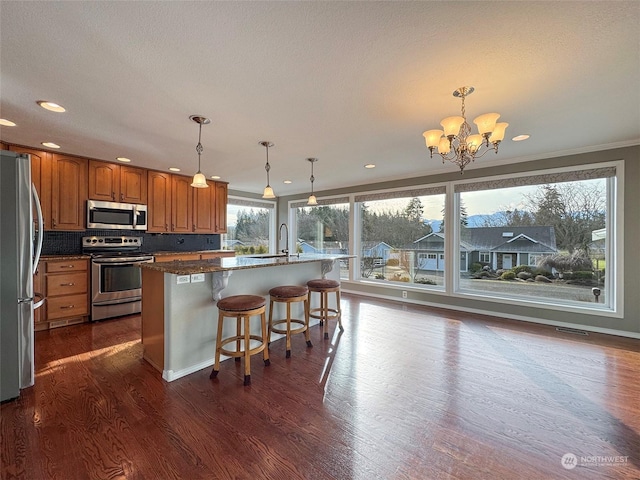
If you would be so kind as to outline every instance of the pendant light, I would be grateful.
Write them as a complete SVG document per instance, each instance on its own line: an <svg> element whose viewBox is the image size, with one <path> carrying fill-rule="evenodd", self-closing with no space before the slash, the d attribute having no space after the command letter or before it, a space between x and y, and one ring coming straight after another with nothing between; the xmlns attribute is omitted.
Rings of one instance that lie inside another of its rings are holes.
<svg viewBox="0 0 640 480"><path fill-rule="evenodd" d="M199 115L193 115L188 118L193 121L199 124L199 138L198 143L196 147L196 151L198 155L198 170L194 176L192 181L191 186L195 188L208 188L209 186L206 181L206 177L202 174L201 169L201 154L203 150L203 147L201 143L201 134L202 124L206 125L210 123L210 119Z"/></svg>
<svg viewBox="0 0 640 480"><path fill-rule="evenodd" d="M270 185L269 179L269 175L270 167L268 154L269 148L274 146L274 143L267 141L261 141L260 144L266 148L266 161L265 168L267 176L267 184L264 189L262 197L266 199L271 199L275 198L275 195L273 189Z"/></svg>
<svg viewBox="0 0 640 480"><path fill-rule="evenodd" d="M318 205L317 199L315 195L314 196L314 191L313 186L315 178L313 172L313 164L319 160L316 158L307 158L307 159L311 164L311 174L310 178L311 186L311 193L308 199L307 205L311 206L315 206Z"/></svg>

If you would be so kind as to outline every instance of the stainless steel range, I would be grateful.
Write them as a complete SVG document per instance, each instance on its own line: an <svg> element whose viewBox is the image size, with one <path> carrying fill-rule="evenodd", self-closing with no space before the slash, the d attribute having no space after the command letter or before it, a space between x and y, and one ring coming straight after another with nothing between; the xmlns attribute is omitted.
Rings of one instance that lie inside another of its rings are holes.
<svg viewBox="0 0 640 480"><path fill-rule="evenodd" d="M141 312L141 296L142 276L138 263L154 262L153 256L142 252L142 237L116 236L92 236L82 238L83 252L91 255L91 320L95 321L125 315L135 314Z"/></svg>

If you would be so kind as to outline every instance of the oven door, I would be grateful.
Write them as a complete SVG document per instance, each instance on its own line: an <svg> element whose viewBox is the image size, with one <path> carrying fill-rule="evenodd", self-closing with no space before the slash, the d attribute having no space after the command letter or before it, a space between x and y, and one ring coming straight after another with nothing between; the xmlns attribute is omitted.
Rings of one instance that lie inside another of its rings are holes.
<svg viewBox="0 0 640 480"><path fill-rule="evenodd" d="M92 259L92 305L110 305L131 302L140 300L141 296L141 287L142 281L141 270L137 265L141 263L153 262L153 257L116 257L110 258L98 258Z"/></svg>

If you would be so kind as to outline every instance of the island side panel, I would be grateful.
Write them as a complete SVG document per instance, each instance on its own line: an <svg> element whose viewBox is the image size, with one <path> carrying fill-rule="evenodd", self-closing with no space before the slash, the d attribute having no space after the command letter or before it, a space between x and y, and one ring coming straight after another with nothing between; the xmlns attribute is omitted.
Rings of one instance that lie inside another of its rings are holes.
<svg viewBox="0 0 640 480"><path fill-rule="evenodd" d="M171 381L199 370L213 365L214 358L218 312L213 297L213 276L222 273L205 273L205 282L177 284L177 275L166 273L165 292L165 362L163 376L166 380ZM267 316L268 314L268 292L270 288L281 285L304 285L308 280L321 277L321 262L270 266L232 271L226 288L222 292L222 298L233 295L250 294L261 295L267 299ZM235 334L235 322L227 321L223 333L224 338ZM339 279L339 269L336 261L336 266L326 277ZM260 335L259 323L255 320L252 324L252 334ZM302 303L298 310L292 309L292 315L303 318ZM283 314L284 310L280 308L274 312L274 318ZM280 335L273 335L271 339L277 339Z"/></svg>
<svg viewBox="0 0 640 480"><path fill-rule="evenodd" d="M158 370L162 372L164 368L164 353L165 347L164 343L165 339L164 330L165 319L164 298L164 281L165 273L146 269L142 269L142 283L141 336L143 347L143 358Z"/></svg>

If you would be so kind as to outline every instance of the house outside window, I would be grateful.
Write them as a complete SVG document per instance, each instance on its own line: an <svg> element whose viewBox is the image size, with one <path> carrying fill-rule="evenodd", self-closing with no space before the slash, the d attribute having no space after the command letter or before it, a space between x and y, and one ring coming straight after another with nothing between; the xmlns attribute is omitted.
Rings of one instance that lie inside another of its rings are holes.
<svg viewBox="0 0 640 480"><path fill-rule="evenodd" d="M457 203L473 210L464 212L473 221L459 228L460 250L477 251L477 261L490 267L465 274L461 273L457 280L457 291L462 294L478 294L484 297L530 298L534 301L557 305L612 309L614 301L611 294L615 273L615 263L609 260L612 243L606 248L595 248L591 232L609 231L614 222L612 216L615 211L616 169L613 165L582 170L570 170L542 172L527 176L459 183L454 186ZM607 264L607 275L597 266ZM594 296L594 288L599 292L599 297Z"/></svg>
<svg viewBox="0 0 640 480"><path fill-rule="evenodd" d="M370 281L376 281L400 285L414 285L421 288L444 288L445 250L441 232L444 227L444 213L445 187L430 187L417 189L390 191L355 195L355 203L358 209L358 222L357 226L360 261L360 279Z"/></svg>

